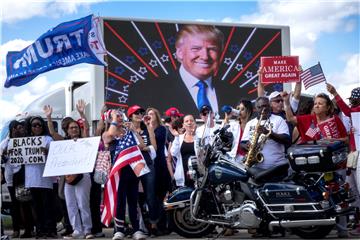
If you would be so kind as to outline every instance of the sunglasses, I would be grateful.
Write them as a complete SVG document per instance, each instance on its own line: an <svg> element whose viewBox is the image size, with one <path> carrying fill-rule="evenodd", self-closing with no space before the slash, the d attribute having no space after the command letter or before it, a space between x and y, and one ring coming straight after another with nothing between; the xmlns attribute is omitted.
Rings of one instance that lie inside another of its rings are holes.
<svg viewBox="0 0 360 240"><path fill-rule="evenodd" d="M43 126L39 123L36 123L31 125L33 128L39 127L41 127Z"/></svg>
<svg viewBox="0 0 360 240"><path fill-rule="evenodd" d="M272 100L272 102L281 103L279 102L284 102L284 100L282 99L275 99L277 100Z"/></svg>
<svg viewBox="0 0 360 240"><path fill-rule="evenodd" d="M144 115L145 113L146 112L142 110L138 110L133 113L136 115Z"/></svg>
<svg viewBox="0 0 360 240"><path fill-rule="evenodd" d="M201 115L205 116L209 114L209 112L207 111L203 112L201 112Z"/></svg>

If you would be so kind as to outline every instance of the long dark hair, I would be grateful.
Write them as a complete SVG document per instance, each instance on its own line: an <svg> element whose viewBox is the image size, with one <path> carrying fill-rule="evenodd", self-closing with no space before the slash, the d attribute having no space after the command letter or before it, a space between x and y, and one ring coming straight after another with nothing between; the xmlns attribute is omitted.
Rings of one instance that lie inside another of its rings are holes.
<svg viewBox="0 0 360 240"><path fill-rule="evenodd" d="M18 137L19 136L14 136L14 129L18 127L17 126L21 125L24 126L24 123L20 122L16 120L12 120L9 124L9 137L12 138ZM24 130L25 132L25 129Z"/></svg>
<svg viewBox="0 0 360 240"><path fill-rule="evenodd" d="M49 132L48 128L46 123L41 116L28 116L30 117L26 118L25 123L27 134L29 136L33 136L32 127L32 122L35 120L39 120L41 125L42 125L42 134L40 135L50 135Z"/></svg>
<svg viewBox="0 0 360 240"><path fill-rule="evenodd" d="M250 121L248 120L252 119L253 115L253 109L254 111L253 107L252 102L246 99L241 99L243 100L240 100L237 106L240 106L238 105L243 104L246 110L247 117L247 121Z"/></svg>

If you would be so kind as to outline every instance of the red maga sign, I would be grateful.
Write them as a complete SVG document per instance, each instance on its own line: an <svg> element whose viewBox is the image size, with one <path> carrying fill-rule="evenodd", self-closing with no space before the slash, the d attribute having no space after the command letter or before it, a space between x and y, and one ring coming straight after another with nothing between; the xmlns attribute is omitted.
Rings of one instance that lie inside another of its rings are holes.
<svg viewBox="0 0 360 240"><path fill-rule="evenodd" d="M277 83L300 82L300 76L299 61L298 56L273 56L271 57L261 57L261 66L260 70L261 78L260 78L262 83Z"/></svg>

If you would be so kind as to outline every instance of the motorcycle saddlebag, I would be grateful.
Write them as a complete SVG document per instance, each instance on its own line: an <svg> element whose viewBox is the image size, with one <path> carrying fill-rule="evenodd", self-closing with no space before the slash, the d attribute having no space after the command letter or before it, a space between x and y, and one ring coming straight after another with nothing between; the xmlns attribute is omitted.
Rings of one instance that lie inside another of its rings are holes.
<svg viewBox="0 0 360 240"><path fill-rule="evenodd" d="M280 183L266 183L257 193L260 200L268 211L271 214L277 218L296 219L302 219L318 217L324 212L319 202L317 202L309 192L303 186L297 185L282 182Z"/></svg>
<svg viewBox="0 0 360 240"><path fill-rule="evenodd" d="M333 171L341 168L345 165L347 157L347 149L346 145L342 142L338 141L333 142L327 141L319 141L315 144L292 145L287 151L287 156L290 163L291 167L294 171L319 172Z"/></svg>

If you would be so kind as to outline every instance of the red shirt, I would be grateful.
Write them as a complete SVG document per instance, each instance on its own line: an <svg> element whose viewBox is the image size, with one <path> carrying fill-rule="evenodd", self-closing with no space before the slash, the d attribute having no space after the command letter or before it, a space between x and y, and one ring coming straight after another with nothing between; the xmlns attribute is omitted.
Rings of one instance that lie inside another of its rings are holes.
<svg viewBox="0 0 360 240"><path fill-rule="evenodd" d="M351 118L351 112L360 112L360 106L350 108L343 100L338 94L335 98L337 104L339 108L346 116ZM356 149L355 141L353 133L350 133L350 137L349 141L350 149L351 151L355 151Z"/></svg>
<svg viewBox="0 0 360 240"><path fill-rule="evenodd" d="M310 136L306 134L310 127L311 128L318 128L318 124L315 113L311 115L306 115L296 116L297 120L297 127L301 137L301 143L303 143L309 141L318 140L322 138L321 134L319 133L314 135L314 137L310 137ZM335 120L339 138L342 138L347 136L346 128L345 127L341 120L338 116L334 115Z"/></svg>

